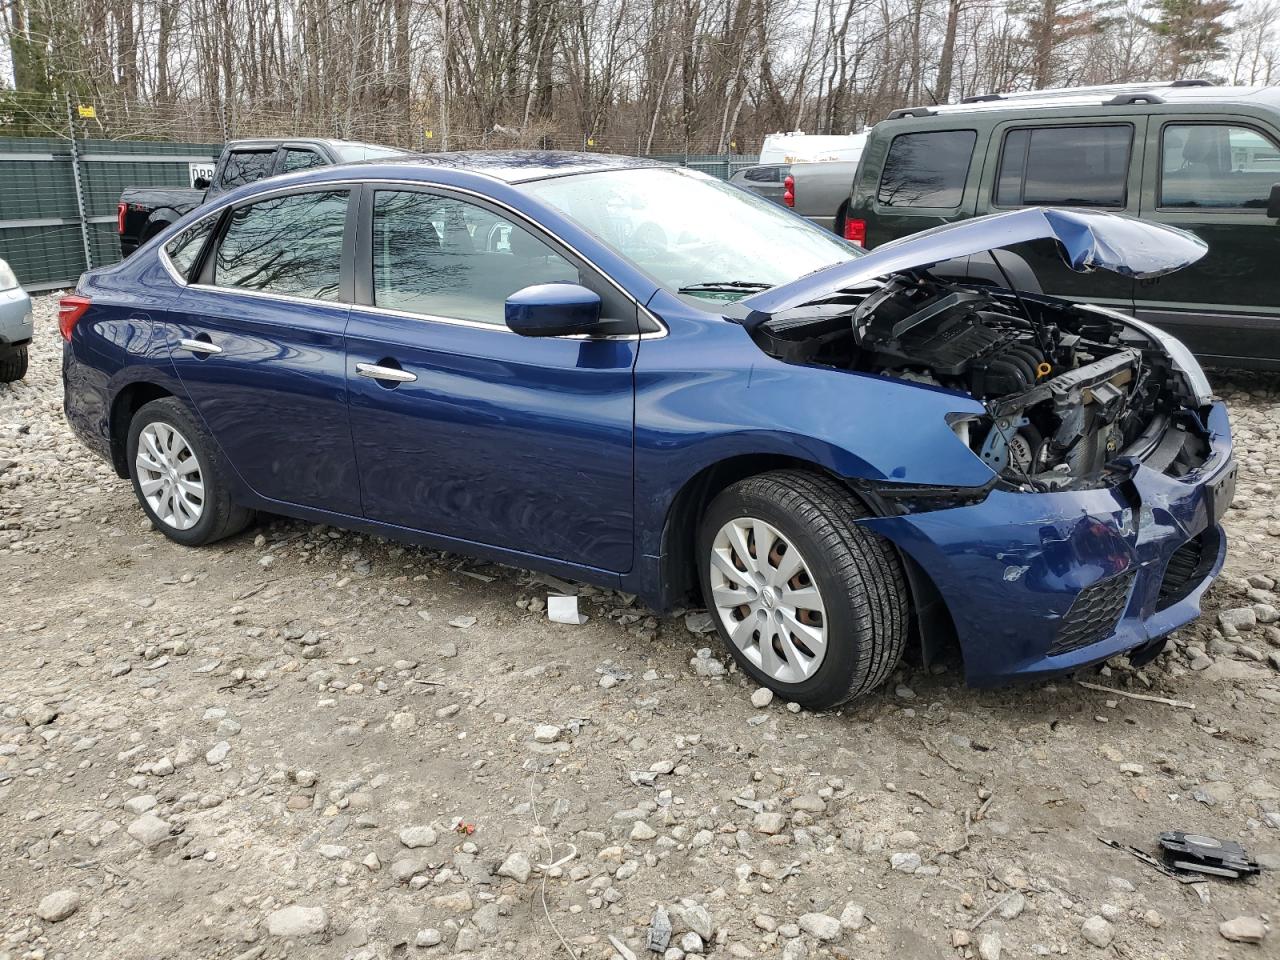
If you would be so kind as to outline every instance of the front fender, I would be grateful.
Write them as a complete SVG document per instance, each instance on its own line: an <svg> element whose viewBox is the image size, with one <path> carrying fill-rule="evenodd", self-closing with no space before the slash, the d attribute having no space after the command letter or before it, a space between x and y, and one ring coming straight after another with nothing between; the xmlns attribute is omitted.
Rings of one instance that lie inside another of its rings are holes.
<svg viewBox="0 0 1280 960"><path fill-rule="evenodd" d="M636 497L638 548L649 557L659 555L661 530L668 510L682 488L699 473L721 461L748 456L802 461L845 479L922 486L981 488L991 482L992 472L950 429L947 414L984 414L982 404L964 394L891 378L778 361L762 352L739 324L698 313L671 295L659 294L650 305L668 324L668 336L641 343L636 366Z"/></svg>

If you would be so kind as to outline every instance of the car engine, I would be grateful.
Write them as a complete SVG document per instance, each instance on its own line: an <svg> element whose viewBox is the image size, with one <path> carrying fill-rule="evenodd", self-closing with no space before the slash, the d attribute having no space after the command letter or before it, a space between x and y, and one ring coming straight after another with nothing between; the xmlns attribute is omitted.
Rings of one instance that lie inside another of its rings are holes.
<svg viewBox="0 0 1280 960"><path fill-rule="evenodd" d="M1110 482L1110 464L1139 441L1187 413L1179 397L1179 381L1165 354L1114 318L1056 299L940 280L927 275L896 274L868 294L853 294L770 318L753 331L757 342L770 355L792 362L814 363L898 378L963 392L983 402L988 416L957 419L952 429L1001 477L1018 488L1041 490L1078 488ZM1185 443L1169 460L1170 473L1185 472L1196 459L1195 443Z"/></svg>

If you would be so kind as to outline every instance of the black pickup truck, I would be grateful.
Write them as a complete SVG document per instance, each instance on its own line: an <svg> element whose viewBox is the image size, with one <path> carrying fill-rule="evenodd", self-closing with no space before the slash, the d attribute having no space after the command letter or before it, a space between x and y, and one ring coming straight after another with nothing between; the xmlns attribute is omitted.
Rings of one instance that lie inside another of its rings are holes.
<svg viewBox="0 0 1280 960"><path fill-rule="evenodd" d="M126 257L161 230L175 222L191 210L221 193L270 176L315 167L401 155L404 151L365 143L327 139L243 139L227 142L214 168L212 179L197 178L192 188L140 187L125 189L118 204L117 225L122 258Z"/></svg>

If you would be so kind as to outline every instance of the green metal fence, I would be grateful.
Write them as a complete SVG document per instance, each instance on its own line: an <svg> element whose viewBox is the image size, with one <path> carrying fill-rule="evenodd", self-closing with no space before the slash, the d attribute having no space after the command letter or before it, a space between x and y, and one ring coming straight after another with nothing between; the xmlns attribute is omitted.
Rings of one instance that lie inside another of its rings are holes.
<svg viewBox="0 0 1280 960"><path fill-rule="evenodd" d="M59 138L0 138L0 258L7 260L26 289L36 291L71 285L86 268L112 263L120 259L116 228L116 206L122 191L128 186L186 186L190 184L189 163L207 163L218 156L220 144L137 142Z"/></svg>
<svg viewBox="0 0 1280 960"><path fill-rule="evenodd" d="M73 285L84 270L120 260L116 229L117 205L122 190L132 186L179 187L190 186L190 163L208 163L219 155L221 144L53 138L0 138L0 257L9 263L26 290L40 291ZM654 157L725 179L755 160L737 155L665 154Z"/></svg>

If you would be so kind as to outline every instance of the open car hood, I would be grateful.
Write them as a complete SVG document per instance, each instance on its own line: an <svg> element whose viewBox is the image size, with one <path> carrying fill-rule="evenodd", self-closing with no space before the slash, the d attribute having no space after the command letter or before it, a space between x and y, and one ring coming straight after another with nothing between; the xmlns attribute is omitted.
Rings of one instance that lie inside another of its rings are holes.
<svg viewBox="0 0 1280 960"><path fill-rule="evenodd" d="M1187 231L1112 213L1033 207L954 222L885 244L869 254L813 272L796 280L747 297L739 302L752 312L744 323L749 329L777 313L862 287L875 279L902 271L924 269L948 260L1041 239L1055 239L1066 265L1081 273L1104 269L1132 278L1156 277L1186 267L1206 255L1206 243Z"/></svg>

